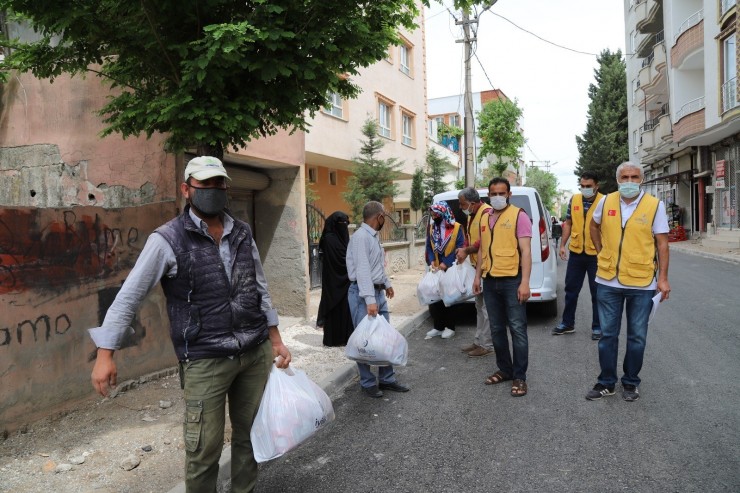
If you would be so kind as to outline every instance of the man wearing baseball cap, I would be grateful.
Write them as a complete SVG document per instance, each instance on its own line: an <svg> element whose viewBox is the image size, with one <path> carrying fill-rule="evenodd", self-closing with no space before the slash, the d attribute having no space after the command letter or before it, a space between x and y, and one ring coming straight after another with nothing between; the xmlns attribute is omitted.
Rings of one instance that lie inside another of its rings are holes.
<svg viewBox="0 0 740 493"><path fill-rule="evenodd" d="M90 329L90 334L97 347L97 356L91 377L94 388L104 397L116 383L117 372L113 354L133 331L130 326L141 302L156 283L160 282L166 296L171 338L179 363L180 377L186 403L184 434L186 454L186 488L188 492L215 491L218 474L218 464L224 441L225 411L227 394L232 428L232 492L252 492L257 480L257 464L253 456L250 433L273 360L281 368L287 368L292 358L279 333L277 312L272 305L258 251L248 224L233 217L226 208L228 175L221 161L215 157L201 156L188 161L180 189L188 202L182 214L154 231L110 308L101 327Z"/></svg>

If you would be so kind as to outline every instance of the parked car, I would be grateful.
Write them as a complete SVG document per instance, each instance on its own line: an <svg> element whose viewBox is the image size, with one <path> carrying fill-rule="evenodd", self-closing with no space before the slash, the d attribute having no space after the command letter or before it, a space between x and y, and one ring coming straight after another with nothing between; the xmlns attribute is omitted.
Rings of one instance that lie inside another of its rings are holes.
<svg viewBox="0 0 740 493"><path fill-rule="evenodd" d="M528 302L542 304L546 314L553 317L557 315L557 256L551 230L551 218L549 212L545 208L538 192L535 188L512 186L510 203L522 209L526 212L533 224L531 245L532 265L530 280L531 297ZM458 196L459 190L439 193L433 197L434 202L445 200L454 212L456 220L465 226L468 218L460 211ZM484 188L478 190L482 200L489 204L488 190Z"/></svg>

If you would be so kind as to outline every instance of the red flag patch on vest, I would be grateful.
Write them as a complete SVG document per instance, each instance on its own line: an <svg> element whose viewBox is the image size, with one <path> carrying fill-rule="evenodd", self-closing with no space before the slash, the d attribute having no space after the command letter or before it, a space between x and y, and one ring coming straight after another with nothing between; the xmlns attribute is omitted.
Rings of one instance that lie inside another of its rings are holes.
<svg viewBox="0 0 740 493"><path fill-rule="evenodd" d="M576 205L575 207L574 205L574 210L576 211L580 210L580 206Z"/></svg>
<svg viewBox="0 0 740 493"><path fill-rule="evenodd" d="M608 210L608 216L616 216L616 210L612 209Z"/></svg>

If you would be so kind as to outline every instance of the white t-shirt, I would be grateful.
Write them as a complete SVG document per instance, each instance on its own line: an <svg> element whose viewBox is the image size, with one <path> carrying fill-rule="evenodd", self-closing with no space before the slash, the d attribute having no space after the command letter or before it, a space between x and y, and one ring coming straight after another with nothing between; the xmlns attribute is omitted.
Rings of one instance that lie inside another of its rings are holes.
<svg viewBox="0 0 740 493"><path fill-rule="evenodd" d="M653 235L660 234L667 234L670 230L664 203L660 200L653 223L652 229ZM641 191L636 200L629 204L625 203L620 195L620 207L622 223L622 228L636 209L645 192ZM643 288L631 286L626 286L620 283L617 277L611 280L607 280L597 276L595 282L605 285L617 288L633 289L654 290L658 287L655 277L649 286ZM601 224L603 209L606 197L605 195L597 204L593 214L593 221L598 224Z"/></svg>

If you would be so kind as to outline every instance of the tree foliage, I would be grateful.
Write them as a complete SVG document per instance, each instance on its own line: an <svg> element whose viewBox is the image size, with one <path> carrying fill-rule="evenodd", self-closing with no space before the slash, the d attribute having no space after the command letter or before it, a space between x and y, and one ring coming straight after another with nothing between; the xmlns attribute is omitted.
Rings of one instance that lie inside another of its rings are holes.
<svg viewBox="0 0 740 493"><path fill-rule="evenodd" d="M420 167L415 170L412 179L410 194L410 208L416 211L424 209L424 193L423 186L424 170Z"/></svg>
<svg viewBox="0 0 740 493"><path fill-rule="evenodd" d="M521 156L520 148L524 145L525 140L518 126L518 121L522 114L522 109L518 106L517 102L502 98L491 101L485 104L478 115L478 134L483 142L479 152L479 163L487 159L494 169L493 176L502 176L510 164L518 169L518 160Z"/></svg>
<svg viewBox="0 0 740 493"><path fill-rule="evenodd" d="M557 193L558 179L553 173L534 167L527 168L526 183L527 186L535 188L539 193L545 208L552 211Z"/></svg>
<svg viewBox="0 0 740 493"><path fill-rule="evenodd" d="M354 159L353 175L347 181L347 192L342 193L344 198L350 206L355 222L362 223L362 209L368 201L384 202L388 198L393 199L398 193L398 185L393 181L399 177L399 171L403 164L395 158L379 159L378 155L385 143L382 139L378 138L378 122L370 117L364 124L362 130L365 140L361 140L360 156Z"/></svg>
<svg viewBox="0 0 740 493"><path fill-rule="evenodd" d="M594 70L595 83L590 84L588 90L590 101L588 111L588 119L586 129L582 136L575 136L579 154L575 173L578 177L585 171L592 171L597 173L600 179L600 191L608 193L616 190L615 172L618 164L629 159L627 105L626 66L620 50L613 54L607 48L598 57L598 68Z"/></svg>
<svg viewBox="0 0 740 493"><path fill-rule="evenodd" d="M167 135L167 149L175 152L196 146L220 156L225 148L243 146L252 138L274 134L279 129L306 129L306 119L326 104L327 91L338 92L344 99L356 96L359 89L350 79L361 69L385 57L389 44L399 44L399 28L413 29L418 10L415 0L348 1L344 0L142 0L137 2L114 0L0 0L0 11L6 11L27 30L23 39L0 39L0 45L10 49L0 66L0 79L11 71L31 72L37 77L51 80L65 73L73 75L94 73L108 81L113 89L108 103L99 111L106 125L104 134L119 133L124 137L161 132ZM455 7L465 7L479 2L471 0L456 0Z"/></svg>
<svg viewBox="0 0 740 493"><path fill-rule="evenodd" d="M445 181L445 175L455 168L447 158L442 156L435 148L430 148L427 153L426 160L426 164L423 176L423 210L431 205L433 200L433 196L442 192L447 191L448 185Z"/></svg>

